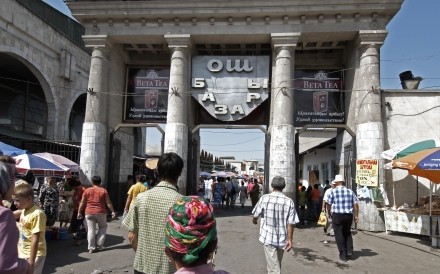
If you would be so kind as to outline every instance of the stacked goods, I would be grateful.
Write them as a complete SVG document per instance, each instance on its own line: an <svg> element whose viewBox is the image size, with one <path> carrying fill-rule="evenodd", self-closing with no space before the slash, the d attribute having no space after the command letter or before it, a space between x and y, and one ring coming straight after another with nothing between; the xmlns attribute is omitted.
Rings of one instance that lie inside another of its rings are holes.
<svg viewBox="0 0 440 274"><path fill-rule="evenodd" d="M409 213L424 215L429 215L430 211L430 197L428 196L422 196L424 197L419 197L418 204L420 205L413 207L407 208L400 210ZM440 217L440 197L437 195L432 195L432 215L439 215Z"/></svg>

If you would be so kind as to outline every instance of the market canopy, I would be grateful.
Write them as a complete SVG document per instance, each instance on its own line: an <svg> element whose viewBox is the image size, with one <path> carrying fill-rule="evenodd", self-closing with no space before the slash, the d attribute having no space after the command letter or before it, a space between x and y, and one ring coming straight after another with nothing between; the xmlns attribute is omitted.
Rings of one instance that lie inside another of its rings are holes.
<svg viewBox="0 0 440 274"><path fill-rule="evenodd" d="M385 159L390 160L398 159L419 151L436 147L436 144L434 140L424 140L426 141L421 141L404 145L384 151L381 153L381 157Z"/></svg>
<svg viewBox="0 0 440 274"><path fill-rule="evenodd" d="M64 166L70 169L70 171L75 172L79 172L79 165L75 162L74 162L69 159L65 157L60 155L47 152L42 152L44 153L34 153L33 155L44 158L45 159L55 164Z"/></svg>
<svg viewBox="0 0 440 274"><path fill-rule="evenodd" d="M435 183L440 183L440 147L435 148L427 149L421 151L410 154L407 156L394 160L393 159L392 165L394 168L398 168L408 170L409 174L423 177L428 179Z"/></svg>
<svg viewBox="0 0 440 274"><path fill-rule="evenodd" d="M29 154L30 152L26 150L21 149L5 143L1 142L0 143L0 155L16 156L18 155L25 154Z"/></svg>
<svg viewBox="0 0 440 274"><path fill-rule="evenodd" d="M31 154L24 154L13 157L16 162L16 168L17 172L21 173L25 173L29 170L32 170L35 175L64 175L69 169L63 166L55 164L41 157L35 156Z"/></svg>

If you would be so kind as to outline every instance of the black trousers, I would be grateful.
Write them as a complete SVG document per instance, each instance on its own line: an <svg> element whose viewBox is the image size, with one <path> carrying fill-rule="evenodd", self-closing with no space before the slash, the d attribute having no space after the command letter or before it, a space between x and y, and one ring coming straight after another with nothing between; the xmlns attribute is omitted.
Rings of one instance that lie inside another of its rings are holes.
<svg viewBox="0 0 440 274"><path fill-rule="evenodd" d="M351 228L353 220L353 214L346 214L332 213L332 225L334 230L335 238L338 248L340 256L346 257L348 253L352 254L353 250L353 241L351 233Z"/></svg>

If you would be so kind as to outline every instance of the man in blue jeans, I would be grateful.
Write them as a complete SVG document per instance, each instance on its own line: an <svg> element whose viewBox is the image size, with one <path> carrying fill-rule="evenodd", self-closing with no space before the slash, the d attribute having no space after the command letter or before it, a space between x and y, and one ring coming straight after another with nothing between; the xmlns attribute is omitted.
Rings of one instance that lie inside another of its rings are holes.
<svg viewBox="0 0 440 274"><path fill-rule="evenodd" d="M358 198L352 191L344 186L345 181L343 175L336 175L334 180L336 185L335 189L329 194L327 201L328 206L326 206L328 216L332 216L333 226L335 237L339 252L339 256L342 261L347 261L347 258L352 256L353 252L353 241L351 233L351 228L353 220L357 223L359 219L358 218L359 207L358 206Z"/></svg>

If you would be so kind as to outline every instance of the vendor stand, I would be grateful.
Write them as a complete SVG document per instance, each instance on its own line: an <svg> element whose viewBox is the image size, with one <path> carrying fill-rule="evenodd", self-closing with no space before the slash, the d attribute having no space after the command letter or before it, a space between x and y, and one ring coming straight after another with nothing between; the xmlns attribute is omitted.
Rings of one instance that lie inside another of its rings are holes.
<svg viewBox="0 0 440 274"><path fill-rule="evenodd" d="M433 188L431 183L440 183L440 148L433 148L423 150L392 161L392 167L408 170L409 174L423 177L430 180L430 195L419 199L419 206L410 208L409 206L400 207L398 211L392 211L388 210L384 211L386 231L395 231L430 236L432 239L432 246L439 246L439 241L440 235L439 231L440 211L440 200L437 195L432 195Z"/></svg>
<svg viewBox="0 0 440 274"><path fill-rule="evenodd" d="M432 236L433 246L438 246L437 240L439 236L440 208L440 199L435 195L432 204L432 210L430 211L429 195L426 197L420 197L419 206L413 207L402 207L396 210L388 209L384 211L385 228L387 233L391 231L407 233L428 236Z"/></svg>

